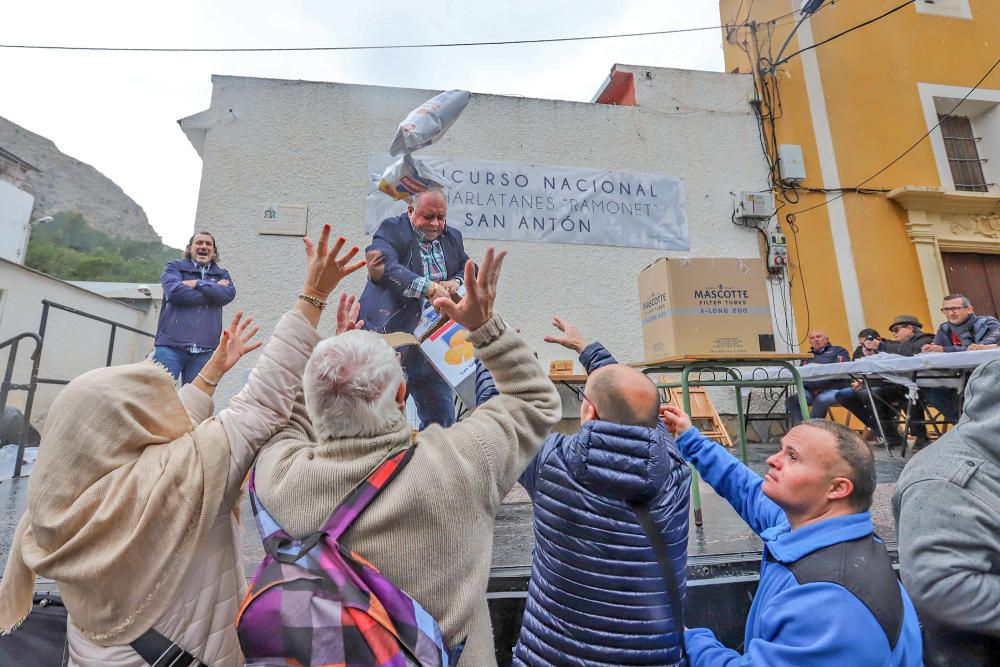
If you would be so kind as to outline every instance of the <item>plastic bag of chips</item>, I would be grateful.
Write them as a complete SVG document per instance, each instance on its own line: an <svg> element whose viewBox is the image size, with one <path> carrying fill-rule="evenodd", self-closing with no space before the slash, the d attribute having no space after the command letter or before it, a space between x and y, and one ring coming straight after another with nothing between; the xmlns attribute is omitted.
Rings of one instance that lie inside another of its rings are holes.
<svg viewBox="0 0 1000 667"><path fill-rule="evenodd" d="M446 179L444 175L408 153L385 169L378 184L378 189L382 192L397 200L408 199L417 194L431 190L439 190L444 189Z"/></svg>
<svg viewBox="0 0 1000 667"><path fill-rule="evenodd" d="M394 156L404 153L409 153L432 144L441 138L462 112L470 100L470 92L462 90L450 90L438 95L411 111L399 126L390 147L389 153Z"/></svg>

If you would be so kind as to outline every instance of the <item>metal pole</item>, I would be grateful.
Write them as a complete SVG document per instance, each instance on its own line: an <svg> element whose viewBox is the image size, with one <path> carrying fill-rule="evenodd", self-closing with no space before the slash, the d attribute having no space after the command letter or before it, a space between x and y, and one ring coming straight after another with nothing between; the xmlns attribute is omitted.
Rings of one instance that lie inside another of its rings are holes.
<svg viewBox="0 0 1000 667"><path fill-rule="evenodd" d="M111 366L112 364L113 350L115 341L117 325L111 324L111 331L106 358L106 366Z"/></svg>
<svg viewBox="0 0 1000 667"><path fill-rule="evenodd" d="M737 384L734 388L736 396L737 419L738 423L738 430L741 452L741 458L744 465L748 465L748 453L746 433L746 427L744 421L744 408L741 393L742 387ZM738 377L733 373L734 381Z"/></svg>
<svg viewBox="0 0 1000 667"><path fill-rule="evenodd" d="M696 526L703 526L703 521L702 503L700 496L699 479L699 475L697 470L693 464L689 463L692 472L691 481L691 496L693 513ZM688 364L683 368L681 376L682 401L685 413L690 415L691 411L691 402L689 390L689 375L692 365Z"/></svg>
<svg viewBox="0 0 1000 667"><path fill-rule="evenodd" d="M32 368L24 412L24 422L18 444L18 450L12 477L16 478L20 477L22 467L25 443L30 426L30 421L37 384L38 374L44 339L40 336L44 329L45 321L47 316L47 306L43 310L40 332L33 358Z"/></svg>
<svg viewBox="0 0 1000 667"><path fill-rule="evenodd" d="M2 385L0 385L0 410L6 407L7 399L9 393L15 360L18 348L19 340L15 339L12 343L11 349L9 354L7 367L5 371Z"/></svg>
<svg viewBox="0 0 1000 667"><path fill-rule="evenodd" d="M879 416L878 406L875 401L875 398L870 387L867 376L862 376L862 380L870 403L872 412L878 428L879 434L885 446L889 458L893 458L893 456L887 440L882 422ZM905 444L903 448L905 455Z"/></svg>

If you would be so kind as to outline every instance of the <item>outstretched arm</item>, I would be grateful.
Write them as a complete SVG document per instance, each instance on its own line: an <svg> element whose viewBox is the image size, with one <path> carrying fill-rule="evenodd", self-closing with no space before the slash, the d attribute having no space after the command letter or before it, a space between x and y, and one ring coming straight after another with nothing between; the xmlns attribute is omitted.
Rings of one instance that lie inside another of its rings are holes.
<svg viewBox="0 0 1000 667"><path fill-rule="evenodd" d="M447 298L436 299L434 305L470 331L469 340L474 346L476 356L493 375L499 393L481 405L468 417L447 430L450 442L464 444L455 448L455 454L468 467L482 472L484 499L491 508L496 508L533 456L551 427L559 418L559 400L555 389L523 340L493 312L497 281L505 253L494 254L494 249L489 247L477 277L471 260L466 265L466 295L457 305Z"/></svg>
<svg viewBox="0 0 1000 667"><path fill-rule="evenodd" d="M763 479L721 446L705 437L692 424L689 416L673 405L663 405L661 409L661 416L666 426L676 437L676 443L683 457L692 463L704 479L720 496L724 497L750 527L758 534L771 527L788 521L784 511L762 493Z"/></svg>
<svg viewBox="0 0 1000 667"><path fill-rule="evenodd" d="M234 498L260 446L288 421L299 388L306 363L319 338L315 330L322 311L318 304L324 303L341 279L364 265L363 261L351 263L351 258L359 251L356 247L339 257L345 242L342 237L331 249L328 245L330 228L326 224L317 245L305 238L307 261L306 279L301 293L305 298L297 298L293 309L282 317L242 390L218 416L228 436L232 461L226 498ZM249 342L252 333L247 322L240 323L237 317L223 335L219 345L194 385L208 395L212 394L220 378L234 366L240 357L258 346Z"/></svg>

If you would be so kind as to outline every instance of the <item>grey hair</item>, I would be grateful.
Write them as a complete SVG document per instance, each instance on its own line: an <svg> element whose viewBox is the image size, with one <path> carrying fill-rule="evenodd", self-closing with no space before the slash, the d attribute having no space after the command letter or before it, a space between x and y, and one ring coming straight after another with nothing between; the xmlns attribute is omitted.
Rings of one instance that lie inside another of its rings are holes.
<svg viewBox="0 0 1000 667"><path fill-rule="evenodd" d="M411 198L412 205L414 209L417 208L420 199L425 196L434 193L440 194L443 198L447 206L448 202L448 194L446 190L442 188L437 188L433 189L429 189L425 191L413 194Z"/></svg>
<svg viewBox="0 0 1000 667"><path fill-rule="evenodd" d="M404 379L403 371L394 351L378 334L369 331L353 330L321 341L315 348L306 366L303 381L303 389L307 413L319 438L368 437L381 435L401 427L405 418L396 401L396 394Z"/></svg>

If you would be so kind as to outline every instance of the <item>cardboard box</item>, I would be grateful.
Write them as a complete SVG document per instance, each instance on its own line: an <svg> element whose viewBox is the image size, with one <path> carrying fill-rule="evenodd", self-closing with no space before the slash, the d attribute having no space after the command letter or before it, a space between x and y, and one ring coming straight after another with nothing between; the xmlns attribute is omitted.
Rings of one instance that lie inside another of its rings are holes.
<svg viewBox="0 0 1000 667"><path fill-rule="evenodd" d="M438 372L456 392L468 408L475 408L475 366L472 343L467 340L468 332L464 327L450 319L420 344L420 348Z"/></svg>
<svg viewBox="0 0 1000 667"><path fill-rule="evenodd" d="M755 353L763 351L773 339L772 315L769 304L765 269L760 258L660 258L641 271L638 278L639 295L645 359L650 360L678 354L731 353Z"/></svg>
<svg viewBox="0 0 1000 667"><path fill-rule="evenodd" d="M550 370L549 372L550 376L570 376L574 374L574 364L573 360L554 360L550 362Z"/></svg>

